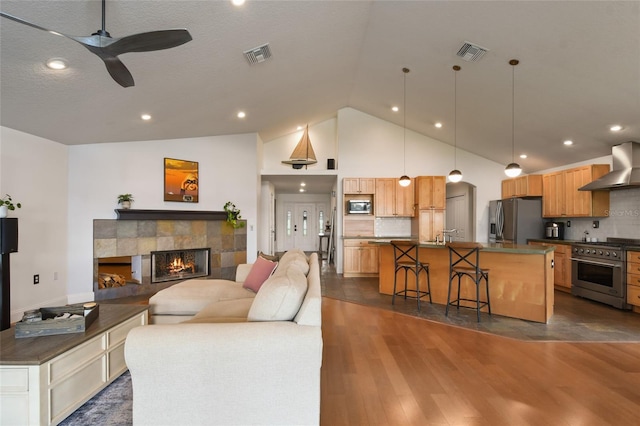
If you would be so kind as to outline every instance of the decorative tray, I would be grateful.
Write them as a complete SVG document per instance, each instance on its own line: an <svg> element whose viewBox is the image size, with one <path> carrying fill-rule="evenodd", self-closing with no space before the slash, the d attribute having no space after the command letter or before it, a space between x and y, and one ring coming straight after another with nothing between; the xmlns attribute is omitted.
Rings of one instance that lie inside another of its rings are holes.
<svg viewBox="0 0 640 426"><path fill-rule="evenodd" d="M99 305L94 303L89 303L85 304L76 304L57 307L45 307L31 312L42 319L35 320L31 318L27 320L23 319L15 324L15 338L24 338L84 332L93 323L98 316L99 312Z"/></svg>

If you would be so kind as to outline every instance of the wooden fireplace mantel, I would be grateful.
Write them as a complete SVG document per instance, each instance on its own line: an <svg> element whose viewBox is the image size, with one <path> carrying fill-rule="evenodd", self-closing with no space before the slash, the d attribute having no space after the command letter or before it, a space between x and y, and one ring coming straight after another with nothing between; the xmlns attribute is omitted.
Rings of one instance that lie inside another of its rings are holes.
<svg viewBox="0 0 640 426"><path fill-rule="evenodd" d="M227 220L227 213L223 211L196 211L174 210L156 210L134 209L115 209L118 220Z"/></svg>

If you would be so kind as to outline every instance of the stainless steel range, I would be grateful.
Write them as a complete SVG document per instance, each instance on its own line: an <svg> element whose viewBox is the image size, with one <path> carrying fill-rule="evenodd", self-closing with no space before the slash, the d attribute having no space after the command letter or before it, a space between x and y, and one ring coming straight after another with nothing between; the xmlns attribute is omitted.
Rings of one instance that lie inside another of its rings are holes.
<svg viewBox="0 0 640 426"><path fill-rule="evenodd" d="M640 240L617 238L607 238L606 242L596 243L592 242L576 243L572 245L572 294L578 296L605 303L620 309L631 309L630 305L626 303L626 252L625 247L630 244L636 245L640 244Z"/></svg>

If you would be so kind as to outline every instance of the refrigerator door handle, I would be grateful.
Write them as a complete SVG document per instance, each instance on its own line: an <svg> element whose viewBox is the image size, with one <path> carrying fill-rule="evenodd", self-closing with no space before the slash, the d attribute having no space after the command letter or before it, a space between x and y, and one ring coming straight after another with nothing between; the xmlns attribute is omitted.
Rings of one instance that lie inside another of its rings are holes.
<svg viewBox="0 0 640 426"><path fill-rule="evenodd" d="M497 216L496 222L497 226L496 239L500 241L503 237L504 217L502 202L499 201L497 204L496 216Z"/></svg>

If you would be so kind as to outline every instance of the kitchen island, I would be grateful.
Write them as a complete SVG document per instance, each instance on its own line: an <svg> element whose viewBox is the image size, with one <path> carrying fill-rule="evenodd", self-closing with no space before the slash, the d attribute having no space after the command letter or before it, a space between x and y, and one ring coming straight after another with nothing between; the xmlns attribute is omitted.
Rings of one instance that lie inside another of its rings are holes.
<svg viewBox="0 0 640 426"><path fill-rule="evenodd" d="M480 254L480 263L483 268L490 269L489 284L492 314L538 322L547 323L553 314L554 296L554 280L553 271L554 247L502 244L485 244ZM449 281L449 251L444 244L420 243L420 260L429 264L432 297L433 303L446 304ZM371 240L370 244L379 245L379 290L381 294L393 295L394 261L393 248L388 240ZM463 281L461 293L464 297L475 297L475 286L471 280ZM420 288L426 290L426 277L421 273ZM397 286L404 285L404 275L399 273ZM409 288L415 288L415 280L409 275Z"/></svg>

